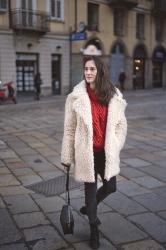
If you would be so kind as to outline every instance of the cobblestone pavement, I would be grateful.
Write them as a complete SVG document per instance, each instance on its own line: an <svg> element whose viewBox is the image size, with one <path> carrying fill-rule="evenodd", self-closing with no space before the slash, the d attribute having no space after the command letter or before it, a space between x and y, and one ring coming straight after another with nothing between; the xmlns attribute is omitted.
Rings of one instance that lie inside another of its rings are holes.
<svg viewBox="0 0 166 250"><path fill-rule="evenodd" d="M62 205L65 204L65 194L49 197L37 194L24 187L27 185L49 179L64 174L60 162L60 154L63 125L64 103L65 97L53 97L49 98L42 98L40 102L35 102L30 99L22 100L16 105L9 103L0 106L0 250L24 250L31 249L35 250L76 249L88 249L89 227L87 218L79 213L79 208L84 204L84 193L82 187L71 190L71 202L75 219L75 235L63 235L59 220L59 216ZM159 250L166 249L166 90L159 90L131 91L124 93L129 105L126 112L128 120L128 133L126 145L121 154L121 173L118 177L118 190L98 206L99 217L102 222L100 226L101 250L108 250Z"/></svg>

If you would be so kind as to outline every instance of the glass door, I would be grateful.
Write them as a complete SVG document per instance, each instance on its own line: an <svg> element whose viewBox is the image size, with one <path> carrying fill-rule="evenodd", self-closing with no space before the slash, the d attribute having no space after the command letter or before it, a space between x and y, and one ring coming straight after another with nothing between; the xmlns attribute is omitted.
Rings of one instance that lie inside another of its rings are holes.
<svg viewBox="0 0 166 250"><path fill-rule="evenodd" d="M52 93L55 95L59 95L61 92L61 56L59 55L52 55Z"/></svg>
<svg viewBox="0 0 166 250"><path fill-rule="evenodd" d="M16 63L17 73L16 71L17 81L17 91L20 92L30 92L34 91L34 77L36 65L36 62L34 61L17 61Z"/></svg>

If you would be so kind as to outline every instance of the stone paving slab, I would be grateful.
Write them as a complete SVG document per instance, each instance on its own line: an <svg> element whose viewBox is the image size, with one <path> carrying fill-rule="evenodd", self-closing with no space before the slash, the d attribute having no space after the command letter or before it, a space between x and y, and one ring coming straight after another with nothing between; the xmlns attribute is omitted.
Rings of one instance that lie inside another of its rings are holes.
<svg viewBox="0 0 166 250"><path fill-rule="evenodd" d="M42 179L46 180L50 180L49 179L57 177L62 175L63 173L63 172L55 168L55 170L53 171L47 171L43 172L45 171L39 172L38 173L42 178Z"/></svg>
<svg viewBox="0 0 166 250"><path fill-rule="evenodd" d="M150 166L142 168L142 171L159 180L162 182L166 182L166 168L163 168L156 165L152 165L154 166Z"/></svg>
<svg viewBox="0 0 166 250"><path fill-rule="evenodd" d="M7 158L3 160L6 166L7 165L9 164L9 166L11 162L13 164L14 163L18 164L16 163L24 164L26 163L23 163L22 159L18 157L19 158Z"/></svg>
<svg viewBox="0 0 166 250"><path fill-rule="evenodd" d="M143 239L147 238L147 234L145 233L133 224L131 223L119 214L110 212L111 213L108 213L100 214L99 217L102 222L101 226L100 224L100 229L103 234L108 238L109 238L111 242L112 242L116 245L129 242ZM109 224L108 222L109 220Z"/></svg>
<svg viewBox="0 0 166 250"><path fill-rule="evenodd" d="M49 222L44 216L41 212L30 212L32 213L18 214L13 216L19 228L28 228L36 226L49 224Z"/></svg>
<svg viewBox="0 0 166 250"><path fill-rule="evenodd" d="M151 163L147 161L142 160L138 158L132 158L130 159L123 159L123 162L132 167L136 168L140 168L151 165Z"/></svg>
<svg viewBox="0 0 166 250"><path fill-rule="evenodd" d="M20 169L15 169L11 171L13 172L15 176L21 176L28 175L32 175L36 173L30 168L18 168Z"/></svg>
<svg viewBox="0 0 166 250"><path fill-rule="evenodd" d="M156 215L152 213L145 213L143 214L135 215L127 217L132 221L136 223L136 224L140 226L157 241L162 243L166 243L166 221L162 219Z"/></svg>
<svg viewBox="0 0 166 250"><path fill-rule="evenodd" d="M23 244L19 243L21 244L16 244L4 245L1 247L0 245L0 250L28 250L27 246L24 244Z"/></svg>
<svg viewBox="0 0 166 250"><path fill-rule="evenodd" d="M117 191L116 193L112 194L104 200L104 203L108 205L119 213L123 215L126 215L135 214L147 211L147 209L143 207L143 206L136 202L130 199L125 195Z"/></svg>
<svg viewBox="0 0 166 250"><path fill-rule="evenodd" d="M7 164L8 168L11 170L13 170L23 168L27 168L30 166L24 162L19 161L17 162L12 162Z"/></svg>
<svg viewBox="0 0 166 250"><path fill-rule="evenodd" d="M145 188L144 188L130 180L125 180L127 181L119 181L117 188L119 191L127 195L127 196L131 196L132 197L136 195L143 194L151 192L151 191Z"/></svg>
<svg viewBox="0 0 166 250"><path fill-rule="evenodd" d="M19 179L19 180L23 185L24 186L30 185L38 182L42 181L42 178L36 174L32 174L34 175L24 175L16 177Z"/></svg>
<svg viewBox="0 0 166 250"><path fill-rule="evenodd" d="M135 200L151 211L155 212L163 210L166 210L166 199L162 199L157 195L153 193L148 193L150 194L139 195L132 198Z"/></svg>
<svg viewBox="0 0 166 250"><path fill-rule="evenodd" d="M26 147L22 147L17 149L17 153L20 157L21 156L36 155L36 151L34 149L30 148L27 146Z"/></svg>
<svg viewBox="0 0 166 250"><path fill-rule="evenodd" d="M9 149L5 149L7 150L1 150L1 159L12 158L18 158L18 157L15 152Z"/></svg>
<svg viewBox="0 0 166 250"><path fill-rule="evenodd" d="M162 217L162 218L166 220L166 211L161 211L163 212L159 212L158 215Z"/></svg>
<svg viewBox="0 0 166 250"><path fill-rule="evenodd" d="M8 168L6 167L0 167L0 175L5 174L10 174L10 172Z"/></svg>
<svg viewBox="0 0 166 250"><path fill-rule="evenodd" d="M28 242L30 246L34 246L33 247L32 249L36 250L40 250L49 249L49 250L62 249L67 246L67 244L58 233L52 226L46 225L48 226L42 226L24 230L25 240ZM31 243L32 241L32 245Z"/></svg>
<svg viewBox="0 0 166 250"><path fill-rule="evenodd" d="M7 210L5 209L0 209L0 216L1 214L0 223L0 245L3 244L17 241L21 239L22 237L21 233L18 230L11 219L9 214Z"/></svg>
<svg viewBox="0 0 166 250"><path fill-rule="evenodd" d="M4 197L4 199L8 206L12 214L15 214L29 212L39 211L39 209L35 202L32 199L29 195L14 195L12 196Z"/></svg>
<svg viewBox="0 0 166 250"><path fill-rule="evenodd" d="M106 239L102 237L100 239L100 248L98 249L107 250L116 250L115 246L114 246ZM73 244L76 250L86 250L84 249L88 250L92 250L91 249L89 245L89 241L84 241L86 242L77 243Z"/></svg>
<svg viewBox="0 0 166 250"><path fill-rule="evenodd" d="M143 240L145 241L141 241L137 242L122 246L120 249L121 250L165 250L165 248L153 240Z"/></svg>
<svg viewBox="0 0 166 250"><path fill-rule="evenodd" d="M166 184L163 182L157 180L157 179L150 176L142 176L144 177L132 178L132 180L138 184L139 184L144 187L147 188L152 189L158 187L166 186Z"/></svg>
<svg viewBox="0 0 166 250"><path fill-rule="evenodd" d="M55 150L54 150L50 148L45 146L46 147L38 148L37 151L45 157L54 156L55 154Z"/></svg>
<svg viewBox="0 0 166 250"><path fill-rule="evenodd" d="M22 186L10 186L8 187L0 187L0 194L5 197L6 196L18 195L23 194L33 193L32 191L27 189Z"/></svg>
<svg viewBox="0 0 166 250"><path fill-rule="evenodd" d="M165 161L166 159L164 156L160 156L154 153L153 154L149 153L147 153L147 152L143 154L139 157L142 159L146 161L148 161L152 163L155 163L155 161L157 165L158 163L158 161L161 160ZM161 142L159 144L161 147Z"/></svg>
<svg viewBox="0 0 166 250"><path fill-rule="evenodd" d="M65 205L65 201L61 198L57 196L52 196L54 197L50 197L38 199L36 201L40 207L41 207L43 211L47 213L50 212L60 211L63 205Z"/></svg>
<svg viewBox="0 0 166 250"><path fill-rule="evenodd" d="M0 187L10 186L19 185L20 185L20 182L11 174L2 174L4 175L0 175Z"/></svg>
<svg viewBox="0 0 166 250"><path fill-rule="evenodd" d="M121 175L129 179L132 178L141 177L146 175L147 174L143 172L131 167L129 167L125 166L121 168Z"/></svg>

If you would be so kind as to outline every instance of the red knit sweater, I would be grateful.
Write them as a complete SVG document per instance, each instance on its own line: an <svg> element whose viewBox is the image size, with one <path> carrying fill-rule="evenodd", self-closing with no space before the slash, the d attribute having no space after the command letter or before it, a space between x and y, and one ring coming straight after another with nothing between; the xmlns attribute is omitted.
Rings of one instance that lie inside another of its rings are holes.
<svg viewBox="0 0 166 250"><path fill-rule="evenodd" d="M104 148L105 140L105 136L107 119L108 109L108 105L105 105L101 104L97 96L94 91L90 88L89 84L87 84L87 91L90 99L91 105L92 118L93 126L93 145L94 151L99 151L103 149Z"/></svg>

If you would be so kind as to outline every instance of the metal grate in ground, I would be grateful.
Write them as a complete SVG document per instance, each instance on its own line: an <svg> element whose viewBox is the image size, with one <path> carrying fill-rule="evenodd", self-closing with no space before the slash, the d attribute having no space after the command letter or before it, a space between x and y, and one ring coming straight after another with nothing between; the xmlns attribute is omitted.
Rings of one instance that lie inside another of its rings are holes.
<svg viewBox="0 0 166 250"><path fill-rule="evenodd" d="M28 185L25 187L37 193L42 194L46 196L53 196L61 194L65 192L66 190L66 175L61 175L63 176L58 176L52 179L39 182L29 185ZM82 184L84 183L76 182L72 176L70 176L69 185L70 190L76 188L78 188L84 185Z"/></svg>

